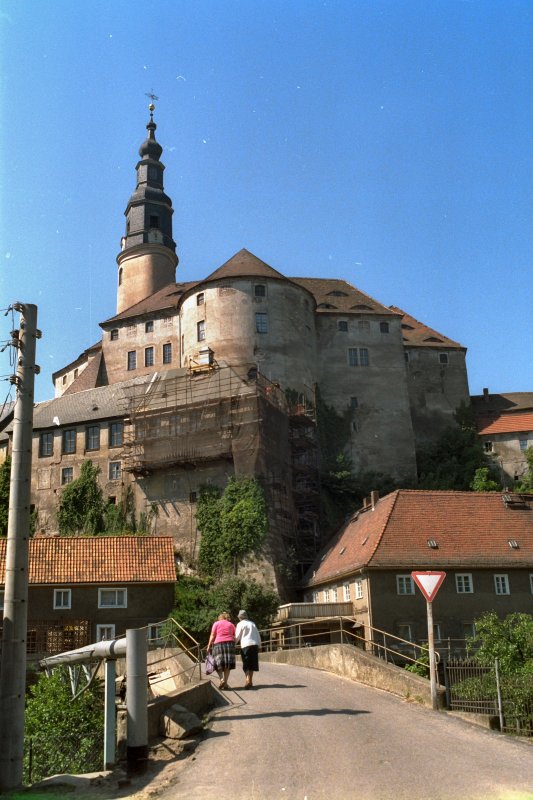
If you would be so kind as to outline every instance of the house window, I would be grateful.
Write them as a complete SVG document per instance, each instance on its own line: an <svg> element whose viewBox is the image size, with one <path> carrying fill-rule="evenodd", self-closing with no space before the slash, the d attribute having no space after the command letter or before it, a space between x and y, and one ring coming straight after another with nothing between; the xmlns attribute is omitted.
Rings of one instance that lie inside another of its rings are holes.
<svg viewBox="0 0 533 800"><path fill-rule="evenodd" d="M2 611L3 613L4 607L4 591L0 591L0 611Z"/></svg>
<svg viewBox="0 0 533 800"><path fill-rule="evenodd" d="M197 341L204 341L206 337L205 324L205 320L202 320L197 323Z"/></svg>
<svg viewBox="0 0 533 800"><path fill-rule="evenodd" d="M72 454L76 452L76 429L68 429L63 431L62 442L62 448L63 454Z"/></svg>
<svg viewBox="0 0 533 800"><path fill-rule="evenodd" d="M112 329L110 332L110 339L111 341L115 341L119 339L119 330L117 329Z"/></svg>
<svg viewBox="0 0 533 800"><path fill-rule="evenodd" d="M530 574L529 579L530 577L530 590L533 595L533 574Z"/></svg>
<svg viewBox="0 0 533 800"><path fill-rule="evenodd" d="M528 448L528 440L526 439L519 439L519 449L522 451L526 451Z"/></svg>
<svg viewBox="0 0 533 800"><path fill-rule="evenodd" d="M98 608L127 608L127 589L123 588L112 589L102 588L98 588Z"/></svg>
<svg viewBox="0 0 533 800"><path fill-rule="evenodd" d="M369 350L366 348L348 348L348 364L351 366L369 366Z"/></svg>
<svg viewBox="0 0 533 800"><path fill-rule="evenodd" d="M257 297L266 297L266 285L261 284L257 284L255 285L254 286L254 296Z"/></svg>
<svg viewBox="0 0 533 800"><path fill-rule="evenodd" d="M203 305L205 301L205 297L203 291L196 296L196 300L197 306Z"/></svg>
<svg viewBox="0 0 533 800"><path fill-rule="evenodd" d="M509 595L510 593L509 579L507 574L495 574L494 579L495 591L496 595Z"/></svg>
<svg viewBox="0 0 533 800"><path fill-rule="evenodd" d="M463 639L471 639L475 638L476 634L476 630L475 623L471 622L462 622Z"/></svg>
<svg viewBox="0 0 533 800"><path fill-rule="evenodd" d="M487 453L492 453L493 451L493 442L491 441L484 441L483 445L484 447L484 451Z"/></svg>
<svg viewBox="0 0 533 800"><path fill-rule="evenodd" d="M172 347L171 343L164 343L163 346L163 359L162 357L163 364L170 364L172 361Z"/></svg>
<svg viewBox="0 0 533 800"><path fill-rule="evenodd" d="M262 334L268 333L268 317L266 313L262 312L255 313L256 332Z"/></svg>
<svg viewBox="0 0 533 800"><path fill-rule="evenodd" d="M88 426L86 429L86 450L100 450L100 428L99 424L94 426Z"/></svg>
<svg viewBox="0 0 533 800"><path fill-rule="evenodd" d="M439 623L435 623L433 627L434 637L434 641L436 642L440 642L441 640L441 627Z"/></svg>
<svg viewBox="0 0 533 800"><path fill-rule="evenodd" d="M336 588L332 590L332 602L337 602L338 595L337 590Z"/></svg>
<svg viewBox="0 0 533 800"><path fill-rule="evenodd" d="M154 347L149 347L145 349L145 352L144 357L145 367L150 367L154 365Z"/></svg>
<svg viewBox="0 0 533 800"><path fill-rule="evenodd" d="M399 638L409 642L413 641L411 625L409 624L399 624L397 627L398 634L397 634Z"/></svg>
<svg viewBox="0 0 533 800"><path fill-rule="evenodd" d="M355 592L355 599L362 599L363 597L363 584L362 579L357 579L354 584Z"/></svg>
<svg viewBox="0 0 533 800"><path fill-rule="evenodd" d="M121 461L114 461L109 463L109 480L120 480L121 474Z"/></svg>
<svg viewBox="0 0 533 800"><path fill-rule="evenodd" d="M458 573L455 577L456 585L456 589L457 593L473 593L473 586L472 575L469 573Z"/></svg>
<svg viewBox="0 0 533 800"><path fill-rule="evenodd" d="M345 602L349 602L351 598L350 597L350 589L349 584L344 584L343 588L344 596L344 600Z"/></svg>
<svg viewBox="0 0 533 800"><path fill-rule="evenodd" d="M39 457L48 457L53 455L53 432L45 432L40 434L39 443Z"/></svg>
<svg viewBox="0 0 533 800"><path fill-rule="evenodd" d="M414 583L411 575L403 574L405 575L397 575L396 577L397 595L414 595L415 591L414 588Z"/></svg>
<svg viewBox="0 0 533 800"><path fill-rule="evenodd" d="M111 624L97 624L96 629L96 641L107 641L115 639L115 625Z"/></svg>
<svg viewBox="0 0 533 800"><path fill-rule="evenodd" d="M324 602L329 602L330 600L330 591L331 590L327 589L325 590L324 591Z"/></svg>
<svg viewBox="0 0 533 800"><path fill-rule="evenodd" d="M381 333L383 333L388 334L390 329L389 324L388 322L380 322L379 327Z"/></svg>
<svg viewBox="0 0 533 800"><path fill-rule="evenodd" d="M123 422L119 421L110 424L109 433L109 447L118 447L123 445L123 431L124 427Z"/></svg>
<svg viewBox="0 0 533 800"><path fill-rule="evenodd" d="M128 371L135 370L136 368L136 351L129 351L127 355L127 367Z"/></svg>
<svg viewBox="0 0 533 800"><path fill-rule="evenodd" d="M319 594L316 590L314 593L313 591L313 601L314 603L318 603L319 601Z"/></svg>
<svg viewBox="0 0 533 800"><path fill-rule="evenodd" d="M154 331L154 324L153 320L152 320L145 322L145 332L148 333L149 333Z"/></svg>
<svg viewBox="0 0 533 800"><path fill-rule="evenodd" d="M61 485L65 485L71 483L73 480L73 467L66 467L61 469Z"/></svg>
<svg viewBox="0 0 533 800"><path fill-rule="evenodd" d="M162 641L163 637L164 629L164 623L156 623L148 625L148 640L150 644L154 644Z"/></svg>
<svg viewBox="0 0 533 800"><path fill-rule="evenodd" d="M337 326L338 330L342 332L348 332L348 322L344 320L339 320Z"/></svg>
<svg viewBox="0 0 533 800"><path fill-rule="evenodd" d="M71 589L55 589L54 591L53 608L57 610L60 609L71 609Z"/></svg>
<svg viewBox="0 0 533 800"><path fill-rule="evenodd" d="M406 364L409 364L410 360L410 352L408 351L404 351L404 360Z"/></svg>
<svg viewBox="0 0 533 800"><path fill-rule="evenodd" d="M439 363L442 365L447 365L449 362L449 358L448 353L441 353L443 352L439 353Z"/></svg>

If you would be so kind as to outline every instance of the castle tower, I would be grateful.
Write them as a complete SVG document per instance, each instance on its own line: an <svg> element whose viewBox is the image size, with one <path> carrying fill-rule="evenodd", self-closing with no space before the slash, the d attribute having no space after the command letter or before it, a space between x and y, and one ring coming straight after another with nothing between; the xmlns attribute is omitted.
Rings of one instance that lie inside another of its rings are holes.
<svg viewBox="0 0 533 800"><path fill-rule="evenodd" d="M173 212L171 199L163 192L163 172L165 168L160 159L162 148L155 138L156 125L153 119L154 104L150 103L150 120L147 126L148 136L139 149L140 161L136 164L137 186L129 200L125 213L126 219L126 233L121 242L121 251L117 257L118 271L117 314L175 281L177 263L176 246L172 236L172 218Z"/></svg>

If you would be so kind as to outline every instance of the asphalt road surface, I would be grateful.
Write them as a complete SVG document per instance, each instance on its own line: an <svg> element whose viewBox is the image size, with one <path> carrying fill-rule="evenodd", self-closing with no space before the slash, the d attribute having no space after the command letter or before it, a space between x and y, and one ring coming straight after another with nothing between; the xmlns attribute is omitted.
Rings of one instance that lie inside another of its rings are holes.
<svg viewBox="0 0 533 800"><path fill-rule="evenodd" d="M240 667L231 673L230 685L236 688L225 693L232 705L216 710L206 736L171 786L158 796L168 800L371 800L533 800L533 744L468 724L445 713L438 712L324 672L285 665L261 664L254 690L242 691L244 680Z"/></svg>

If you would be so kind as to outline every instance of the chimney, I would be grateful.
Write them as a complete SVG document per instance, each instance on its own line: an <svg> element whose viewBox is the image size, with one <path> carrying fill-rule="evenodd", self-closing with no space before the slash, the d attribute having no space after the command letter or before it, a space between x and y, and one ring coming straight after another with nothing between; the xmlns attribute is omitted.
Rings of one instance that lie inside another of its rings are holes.
<svg viewBox="0 0 533 800"><path fill-rule="evenodd" d="M377 503L379 499L379 491L375 490L371 492L371 501L372 511L374 510Z"/></svg>
<svg viewBox="0 0 533 800"><path fill-rule="evenodd" d="M489 399L489 389L487 388L483 388L483 397L485 401L488 401Z"/></svg>

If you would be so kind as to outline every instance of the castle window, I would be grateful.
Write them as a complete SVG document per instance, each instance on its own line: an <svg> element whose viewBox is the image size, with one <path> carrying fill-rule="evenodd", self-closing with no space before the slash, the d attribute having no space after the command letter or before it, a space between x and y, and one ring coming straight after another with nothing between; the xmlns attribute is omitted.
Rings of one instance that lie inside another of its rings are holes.
<svg viewBox="0 0 533 800"><path fill-rule="evenodd" d="M62 444L62 450L63 454L74 454L76 451L76 429L68 429L63 431Z"/></svg>
<svg viewBox="0 0 533 800"><path fill-rule="evenodd" d="M114 461L109 463L109 480L120 480L121 474L121 461Z"/></svg>
<svg viewBox="0 0 533 800"><path fill-rule="evenodd" d="M163 344L163 356L162 361L163 359L163 364L170 364L172 360L172 347L171 343L167 343Z"/></svg>
<svg viewBox="0 0 533 800"><path fill-rule="evenodd" d="M100 449L100 425L94 425L86 427L86 451L92 450L91 451Z"/></svg>
<svg viewBox="0 0 533 800"><path fill-rule="evenodd" d="M348 332L348 321L344 320L339 320L337 324L337 327L339 331L344 332Z"/></svg>
<svg viewBox="0 0 533 800"><path fill-rule="evenodd" d="M149 227L152 228L158 229L159 227L159 216L157 215L150 215L149 220Z"/></svg>
<svg viewBox="0 0 533 800"><path fill-rule="evenodd" d="M205 296L203 292L202 292L198 294L196 298L197 306L203 305L205 301Z"/></svg>
<svg viewBox="0 0 533 800"><path fill-rule="evenodd" d="M358 323L358 330L364 332L366 332L370 330L370 322L367 320L359 320Z"/></svg>
<svg viewBox="0 0 533 800"><path fill-rule="evenodd" d="M110 424L109 433L109 447L117 447L122 446L123 442L123 422L119 421Z"/></svg>
<svg viewBox="0 0 533 800"><path fill-rule="evenodd" d="M154 324L153 320L152 320L145 322L145 332L149 333L154 331Z"/></svg>
<svg viewBox="0 0 533 800"><path fill-rule="evenodd" d="M255 313L256 332L262 334L268 333L268 317L266 313L262 312Z"/></svg>
<svg viewBox="0 0 533 800"><path fill-rule="evenodd" d="M350 399L350 407L353 411L354 410L358 408L358 398L354 396L353 395Z"/></svg>
<svg viewBox="0 0 533 800"><path fill-rule="evenodd" d="M53 432L45 432L40 434L39 443L39 457L48 457L53 455Z"/></svg>
<svg viewBox="0 0 533 800"><path fill-rule="evenodd" d="M359 366L363 367L365 366L369 366L369 350L366 348L348 348L348 364L355 367Z"/></svg>
<svg viewBox="0 0 533 800"><path fill-rule="evenodd" d="M62 380L62 384L65 385L67 380L67 375L63 375Z"/></svg>
<svg viewBox="0 0 533 800"><path fill-rule="evenodd" d="M484 449L485 453L492 453L493 451L493 442L491 441L486 441L483 443Z"/></svg>
<svg viewBox="0 0 533 800"><path fill-rule="evenodd" d="M117 329L112 329L110 332L110 340L113 341L118 340L119 338L119 330Z"/></svg>
<svg viewBox="0 0 533 800"><path fill-rule="evenodd" d="M73 480L73 467L66 467L61 469L61 485L65 485L71 483Z"/></svg>
<svg viewBox="0 0 533 800"><path fill-rule="evenodd" d="M119 269L118 278L118 285L121 286L122 284L123 272L123 268L121 268Z"/></svg>
<svg viewBox="0 0 533 800"><path fill-rule="evenodd" d="M135 370L136 368L136 351L129 351L127 355L127 367L128 371Z"/></svg>
<svg viewBox="0 0 533 800"><path fill-rule="evenodd" d="M74 378L75 380L78 376L78 369L77 367L74 371Z"/></svg>
<svg viewBox="0 0 533 800"><path fill-rule="evenodd" d="M447 365L449 362L449 358L448 353L441 353L443 352L439 353L439 363L442 365Z"/></svg>
<svg viewBox="0 0 533 800"><path fill-rule="evenodd" d="M262 284L258 284L254 285L254 296L257 297L265 297L266 295L266 285Z"/></svg>
<svg viewBox="0 0 533 800"><path fill-rule="evenodd" d="M154 347L149 347L145 349L144 357L144 361L145 367L150 367L154 365Z"/></svg>
<svg viewBox="0 0 533 800"><path fill-rule="evenodd" d="M410 352L408 351L404 351L404 359L406 364L409 364L410 360Z"/></svg>
<svg viewBox="0 0 533 800"><path fill-rule="evenodd" d="M526 439L521 438L520 440L519 438L519 447L520 451L526 451L528 448L528 440Z"/></svg>
<svg viewBox="0 0 533 800"><path fill-rule="evenodd" d="M380 326L379 324L381 334L382 333L389 333L390 328L389 327L389 323L387 322L380 322Z"/></svg>
<svg viewBox="0 0 533 800"><path fill-rule="evenodd" d="M205 320L202 320L197 323L197 341L204 341L206 337L205 322Z"/></svg>

